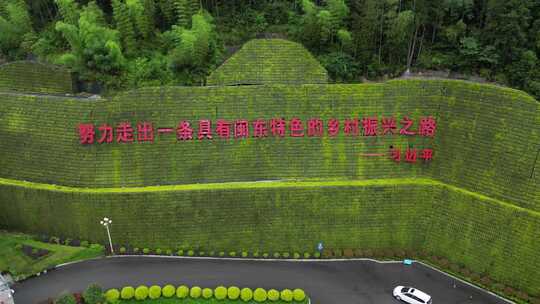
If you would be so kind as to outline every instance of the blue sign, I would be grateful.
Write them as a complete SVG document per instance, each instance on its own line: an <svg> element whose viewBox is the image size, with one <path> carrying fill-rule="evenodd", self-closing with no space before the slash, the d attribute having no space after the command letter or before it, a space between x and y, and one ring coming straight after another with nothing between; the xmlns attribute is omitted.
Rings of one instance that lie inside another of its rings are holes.
<svg viewBox="0 0 540 304"><path fill-rule="evenodd" d="M317 250L320 251L322 251L324 249L323 244L322 242L319 242L317 246Z"/></svg>

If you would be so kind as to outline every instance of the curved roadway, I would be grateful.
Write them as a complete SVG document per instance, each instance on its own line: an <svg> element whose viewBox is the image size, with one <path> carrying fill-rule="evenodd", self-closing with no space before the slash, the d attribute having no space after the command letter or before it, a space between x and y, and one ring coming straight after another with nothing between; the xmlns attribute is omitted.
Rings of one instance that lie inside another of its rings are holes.
<svg viewBox="0 0 540 304"><path fill-rule="evenodd" d="M47 299L56 297L62 293L80 291L92 283L97 283L107 288L120 287L128 285L136 286L142 284L150 285L157 284L162 286L169 283L176 285L185 284L189 286L214 287L220 285L246 287L262 287L267 289L304 288L314 304L354 303L397 304L390 294L395 285L411 285L432 295L434 304L501 304L507 302L485 292L462 283L421 264L415 263L411 266L395 263L382 264L371 261L302 261L298 262L282 261L262 261L142 257L123 257L121 258L106 258L81 262L61 267L44 275L27 280L15 286L15 304L35 304Z"/></svg>

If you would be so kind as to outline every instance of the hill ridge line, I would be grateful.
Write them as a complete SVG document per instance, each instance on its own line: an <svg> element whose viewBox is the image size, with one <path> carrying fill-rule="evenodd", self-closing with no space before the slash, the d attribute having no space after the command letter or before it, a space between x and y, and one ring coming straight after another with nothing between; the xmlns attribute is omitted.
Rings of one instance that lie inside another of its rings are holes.
<svg viewBox="0 0 540 304"><path fill-rule="evenodd" d="M478 198L492 203L524 212L540 217L540 212L528 209L475 192L469 190L428 178L398 178L376 179L354 180L271 180L236 182L184 184L132 187L90 188L66 186L0 178L0 185L13 186L17 187L60 192L75 192L100 194L123 193L159 192L180 191L190 191L213 190L236 189L279 188L322 187L349 187L372 186L411 185L426 185L437 186Z"/></svg>

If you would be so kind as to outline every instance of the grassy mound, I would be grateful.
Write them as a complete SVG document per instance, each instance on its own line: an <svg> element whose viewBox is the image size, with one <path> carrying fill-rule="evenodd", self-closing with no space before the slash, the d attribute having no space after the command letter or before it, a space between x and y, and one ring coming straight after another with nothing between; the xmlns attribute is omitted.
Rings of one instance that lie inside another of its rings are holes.
<svg viewBox="0 0 540 304"><path fill-rule="evenodd" d="M70 72L64 68L56 66L30 61L18 61L0 65L0 91L15 91L25 93L65 94L74 92L72 76Z"/></svg>
<svg viewBox="0 0 540 304"><path fill-rule="evenodd" d="M290 41L279 39L256 39L248 42L236 53L210 75L207 81L207 85L236 85L259 84L308 84L327 83L328 76L327 72L313 56L300 44Z"/></svg>

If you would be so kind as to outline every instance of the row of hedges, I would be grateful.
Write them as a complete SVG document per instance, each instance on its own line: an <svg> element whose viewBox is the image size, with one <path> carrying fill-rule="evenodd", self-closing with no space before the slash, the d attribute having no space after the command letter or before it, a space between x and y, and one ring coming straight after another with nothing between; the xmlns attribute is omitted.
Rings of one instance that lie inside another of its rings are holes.
<svg viewBox="0 0 540 304"><path fill-rule="evenodd" d="M0 65L0 91L13 91L21 93L67 94L74 92L72 75L68 70L62 67L30 61L18 61Z"/></svg>
<svg viewBox="0 0 540 304"><path fill-rule="evenodd" d="M220 188L199 188L174 191L104 192L48 190L4 185L0 186L0 222L14 229L30 232L45 232L52 235L69 235L107 243L105 229L99 225L99 219L106 216L115 220L111 230L113 242L146 248L189 248L211 252L230 252L232 248L261 253L312 252L318 242L323 241L326 248L360 248L374 252L390 248L405 250L430 250L434 255L448 257L452 263L461 263L473 272L489 275L493 280L534 295L540 295L540 244L537 240L540 223L540 214L433 181L416 179L410 180L293 183L285 182L241 184L230 185Z"/></svg>
<svg viewBox="0 0 540 304"><path fill-rule="evenodd" d="M208 250L210 251L187 249L179 249L174 251L170 249L165 249L165 250L158 248L154 250L148 248L144 248L125 246L116 246L115 253L122 255L155 255L172 256L203 257L217 257L240 258L272 258L276 259L280 258L287 259L300 259L321 258L321 252L308 252L300 253L296 252L292 253L286 252L273 252L273 253L254 251L220 251Z"/></svg>
<svg viewBox="0 0 540 304"><path fill-rule="evenodd" d="M266 290L262 288L250 289L252 288L239 288L235 286L228 287L219 286L214 289L210 288L202 288L198 286L189 287L185 285L176 286L170 284L163 287L155 285L149 287L142 285L135 288L130 286L124 287L120 289L110 289L104 294L108 303L118 303L122 300L130 300L134 299L138 301L149 299L155 300L161 298L196 299L201 299L231 300L235 301L240 299L245 302L255 301L259 303L266 302L275 302L280 300L284 302L307 303L307 297L305 293L302 289L293 289L295 290L286 289L279 291L274 289Z"/></svg>
<svg viewBox="0 0 540 304"><path fill-rule="evenodd" d="M540 210L540 161L534 170L540 134L540 103L518 91L456 81L424 80L399 80L382 84L212 87L180 87L146 88L121 94L110 100L88 101L52 97L22 96L0 93L0 123L0 178L82 187L122 187L294 179L359 179L423 177L431 178L533 210ZM416 131L420 117L433 115L437 121L435 139L418 136L402 136L352 137L343 135L343 126L338 137L275 137L229 140L177 141L175 134L158 135L154 143L80 145L76 126L83 122L116 125L127 120L136 128L136 122L151 121L155 127L175 127L184 119L196 125L199 119L218 120L290 118L297 117L305 121L315 117L323 120L371 117L393 116L399 121L405 114L414 120ZM404 148L409 146L434 148L434 160L429 164L397 164L389 159L360 157L362 153L386 153L390 146Z"/></svg>

